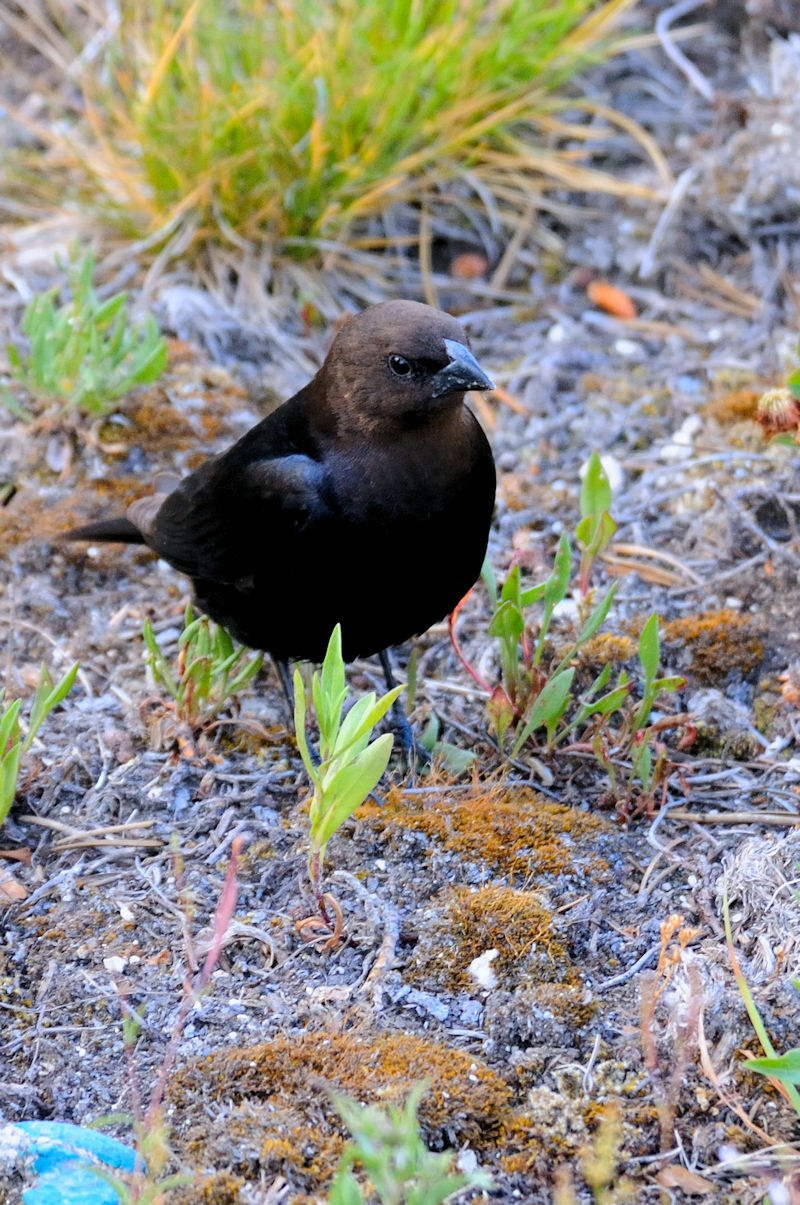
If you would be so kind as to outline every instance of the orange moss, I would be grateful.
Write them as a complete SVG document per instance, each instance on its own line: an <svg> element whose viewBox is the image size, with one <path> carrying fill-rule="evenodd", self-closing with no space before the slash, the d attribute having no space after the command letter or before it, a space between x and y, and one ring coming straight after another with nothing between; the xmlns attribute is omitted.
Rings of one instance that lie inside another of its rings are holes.
<svg viewBox="0 0 800 1205"><path fill-rule="evenodd" d="M503 788L483 793L436 798L426 802L412 802L398 792L391 792L383 806L367 803L359 809L356 816L380 828L421 832L440 848L462 856L515 879L544 874L574 874L588 868L595 879L607 877L608 867L606 859L584 852L594 846L598 837L614 835L616 830L608 821L591 814L547 801L528 788L510 790Z"/></svg>
<svg viewBox="0 0 800 1205"><path fill-rule="evenodd" d="M699 684L720 686L730 672L750 674L761 669L764 647L761 629L752 618L729 609L682 617L661 625L660 634L663 663L690 673ZM579 666L594 674L607 663L636 662L638 655L638 640L644 621L636 619L628 625L628 635L601 634L588 641L578 655ZM676 666L673 661L677 653L681 662Z"/></svg>
<svg viewBox="0 0 800 1205"><path fill-rule="evenodd" d="M228 1174L243 1173L251 1183L254 1173L260 1178L285 1177L292 1185L313 1191L327 1183L333 1176L347 1141L347 1136L307 1114L271 1101L266 1105L260 1101L244 1101L227 1107L213 1119L202 1117L192 1123L181 1146L180 1154L183 1162L226 1166ZM327 1098L321 1091L319 1099L327 1105Z"/></svg>
<svg viewBox="0 0 800 1205"><path fill-rule="evenodd" d="M512 987L522 975L528 982L533 972L537 979L553 979L559 971L563 974L567 963L566 951L553 935L552 915L535 894L503 887L488 887L476 891L460 888L444 891L436 920L425 928L409 964L411 980L428 985L433 984L449 990L477 986L468 969L470 962L490 948L499 950L491 968L501 987Z"/></svg>
<svg viewBox="0 0 800 1205"><path fill-rule="evenodd" d="M689 616L664 624L661 633L662 647L666 648L673 643L686 650L689 661L687 669L700 684L721 685L732 671L748 674L761 669L764 647L761 631L751 618L728 609Z"/></svg>
<svg viewBox="0 0 800 1205"><path fill-rule="evenodd" d="M508 1113L511 1091L503 1079L476 1058L459 1050L403 1034L348 1035L307 1032L293 1037L280 1037L257 1047L213 1054L176 1072L167 1091L175 1123L170 1139L180 1162L215 1167L233 1183L239 1173L249 1181L285 1176L295 1193L291 1200L305 1200L301 1193L323 1191L333 1176L349 1136L328 1096L330 1088L363 1102L404 1102L413 1084L426 1077L433 1083L421 1102L419 1113L425 1140L435 1148L466 1143L489 1150L500 1130L501 1120Z"/></svg>
<svg viewBox="0 0 800 1205"><path fill-rule="evenodd" d="M326 1133L343 1131L340 1121L321 1086L322 1082L362 1102L403 1102L416 1082L428 1078L432 1085L421 1101L419 1115L425 1140L435 1146L466 1142L482 1147L496 1137L502 1115L507 1111L512 1092L506 1082L477 1058L457 1049L405 1034L347 1035L312 1033L281 1037L252 1048L215 1053L175 1073L167 1096L182 1110L205 1112L205 1100L247 1104L252 1109L258 1102L269 1111L291 1107L308 1120L307 1141L313 1145Z"/></svg>
<svg viewBox="0 0 800 1205"><path fill-rule="evenodd" d="M153 451L165 448L176 449L192 446L198 437L192 423L171 404L167 391L158 385L141 393L126 406L126 414L131 422L131 427L121 429L117 424L113 425L113 442L140 445L144 451Z"/></svg>
<svg viewBox="0 0 800 1205"><path fill-rule="evenodd" d="M2 512L2 535L3 543L6 547L15 546L34 538L43 543L53 540L74 522L80 522L68 508L54 507L51 500L22 487L11 502Z"/></svg>
<svg viewBox="0 0 800 1205"><path fill-rule="evenodd" d="M601 633L589 640L579 651L577 660L580 666L589 668L594 674L608 664L634 662L638 655L637 640L632 636L605 633Z"/></svg>
<svg viewBox="0 0 800 1205"><path fill-rule="evenodd" d="M758 408L758 402L765 388L758 388L751 385L745 385L712 396L703 409L704 413L712 417L721 424L732 423L750 419L755 421Z"/></svg>
<svg viewBox="0 0 800 1205"><path fill-rule="evenodd" d="M246 1184L245 1179L225 1171L200 1176L190 1184L171 1190L168 1195L171 1205L200 1205L204 1202L214 1205L239 1205L241 1200L240 1191Z"/></svg>
<svg viewBox="0 0 800 1205"><path fill-rule="evenodd" d="M558 1161L574 1151L574 1145L566 1142L549 1127L543 1125L526 1112L519 1112L503 1123L499 1146L504 1152L500 1159L500 1165L507 1174L528 1176L534 1173L545 1174L554 1161Z"/></svg>

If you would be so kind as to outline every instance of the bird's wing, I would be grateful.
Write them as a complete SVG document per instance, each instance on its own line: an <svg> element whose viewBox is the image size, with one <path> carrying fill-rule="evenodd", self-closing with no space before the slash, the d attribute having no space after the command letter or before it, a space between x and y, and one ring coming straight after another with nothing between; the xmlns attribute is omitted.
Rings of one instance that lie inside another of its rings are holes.
<svg viewBox="0 0 800 1205"><path fill-rule="evenodd" d="M302 453L253 460L243 464L239 459L224 455L206 463L166 496L141 499L128 509L129 518L140 528L148 545L177 569L193 577L246 587L258 567L268 560L280 565L283 547L311 525L323 521L328 512L326 473L321 463Z"/></svg>

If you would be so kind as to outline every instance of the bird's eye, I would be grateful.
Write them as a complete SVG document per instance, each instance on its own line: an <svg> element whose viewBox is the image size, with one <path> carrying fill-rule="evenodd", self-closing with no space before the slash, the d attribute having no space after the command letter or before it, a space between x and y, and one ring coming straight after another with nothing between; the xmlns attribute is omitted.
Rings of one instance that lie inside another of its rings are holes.
<svg viewBox="0 0 800 1205"><path fill-rule="evenodd" d="M396 376L408 376L411 372L411 365L408 360L401 356L395 354L388 357L388 361L390 369Z"/></svg>

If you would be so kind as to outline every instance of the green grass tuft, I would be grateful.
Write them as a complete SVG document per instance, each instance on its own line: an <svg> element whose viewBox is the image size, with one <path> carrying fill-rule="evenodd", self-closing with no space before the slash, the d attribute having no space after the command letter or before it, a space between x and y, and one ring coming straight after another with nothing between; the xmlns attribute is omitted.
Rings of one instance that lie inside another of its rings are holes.
<svg viewBox="0 0 800 1205"><path fill-rule="evenodd" d="M75 76L82 92L70 116L66 112L67 83L48 94L46 118L33 130L51 150L47 178L26 177L35 197L60 192L126 233L145 237L191 226L193 242L270 239L300 255L319 239L346 239L349 225L399 200L421 202L468 170L510 210L546 185L625 191L626 186L582 164L583 155L546 149L545 142L569 131L555 116L563 104L553 94L583 65L610 52L612 23L634 0L542 0L496 0L389 0L384 4L345 0L195 0L188 4L123 0L118 28L96 56L84 56Z"/></svg>

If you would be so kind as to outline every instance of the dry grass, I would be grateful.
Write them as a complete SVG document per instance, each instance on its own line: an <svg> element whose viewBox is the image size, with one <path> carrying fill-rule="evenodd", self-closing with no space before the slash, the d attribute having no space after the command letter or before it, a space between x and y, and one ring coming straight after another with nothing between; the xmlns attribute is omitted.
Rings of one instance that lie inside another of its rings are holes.
<svg viewBox="0 0 800 1205"><path fill-rule="evenodd" d="M289 2L194 0L188 4L126 0L117 13L71 0L17 7L0 0L0 15L21 45L16 76L7 86L17 96L36 90L37 105L5 103L28 138L5 162L9 190L26 214L72 205L149 247L169 245L174 253L222 243L242 249L266 239L281 253L300 259L334 244L357 250L430 238L430 212L466 228L480 224L521 240L529 235L535 214L553 189L648 195L648 188L619 180L592 165L592 143L620 130L636 139L665 181L670 174L651 139L629 119L588 101L565 100L558 92L583 65L614 52L613 25L634 0L541 0L525 5L499 0L488 9L478 0L405 0L384 6L293 0ZM399 204L414 206L418 229L381 233L368 221Z"/></svg>

